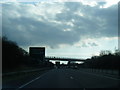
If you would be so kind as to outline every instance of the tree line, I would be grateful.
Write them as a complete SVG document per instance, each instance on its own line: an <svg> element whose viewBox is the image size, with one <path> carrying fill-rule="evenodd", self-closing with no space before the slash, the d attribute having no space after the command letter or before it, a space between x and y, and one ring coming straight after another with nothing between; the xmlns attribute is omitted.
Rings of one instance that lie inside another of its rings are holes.
<svg viewBox="0 0 120 90"><path fill-rule="evenodd" d="M2 71L4 72L14 70L22 66L31 67L39 68L46 67L53 67L53 64L49 62L41 62L39 63L29 56L28 52L27 52L23 49L17 45L18 44L14 42L9 40L5 37L2 37Z"/></svg>
<svg viewBox="0 0 120 90"><path fill-rule="evenodd" d="M120 70L120 65L119 67L120 63L120 50L118 49L116 49L114 53L110 53L112 52L108 50L102 50L99 55L100 56L93 56L89 59L86 59L85 64L84 62L81 66L85 68L101 69L109 69L116 70Z"/></svg>

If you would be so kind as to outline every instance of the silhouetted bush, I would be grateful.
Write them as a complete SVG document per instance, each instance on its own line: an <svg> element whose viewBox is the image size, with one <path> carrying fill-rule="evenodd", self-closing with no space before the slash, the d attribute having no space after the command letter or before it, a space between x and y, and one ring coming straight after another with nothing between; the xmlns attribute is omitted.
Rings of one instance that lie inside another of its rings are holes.
<svg viewBox="0 0 120 90"><path fill-rule="evenodd" d="M24 60L27 55L28 55L26 51L19 47L16 43L9 40L5 37L3 37L2 40L2 63L3 71L7 69L13 69L18 67L22 64L24 64L22 63L26 60Z"/></svg>
<svg viewBox="0 0 120 90"><path fill-rule="evenodd" d="M38 68L45 67L53 67L53 64L49 62L41 62L41 63L33 58L31 58L27 52L23 49L18 46L15 42L9 40L5 37L2 37L2 70L3 72L6 71L15 69L23 65L25 66L32 67L40 67Z"/></svg>

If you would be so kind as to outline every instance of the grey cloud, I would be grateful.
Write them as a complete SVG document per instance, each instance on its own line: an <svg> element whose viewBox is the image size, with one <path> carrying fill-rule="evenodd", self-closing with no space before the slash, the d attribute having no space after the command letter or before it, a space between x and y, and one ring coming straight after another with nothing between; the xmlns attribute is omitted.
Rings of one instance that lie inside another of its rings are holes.
<svg viewBox="0 0 120 90"><path fill-rule="evenodd" d="M66 20L66 22L72 20L70 19L74 19L76 21L73 24L76 26L73 29L77 31L77 33L84 35L89 35L91 37L113 37L117 36L118 30L118 12L117 5L114 5L108 8L104 8L100 9L98 5L94 7L86 6L79 3L80 4L76 3L67 3L68 5L66 6L66 10L69 9L68 11L64 11L63 9L63 12L57 15L57 20L63 21L62 20L65 22ZM76 15L74 13L76 12L79 11L85 15L86 16L82 16ZM75 6L75 5L77 6L75 9L75 7L71 9L70 5L71 7L72 5Z"/></svg>
<svg viewBox="0 0 120 90"><path fill-rule="evenodd" d="M86 43L82 43L81 47L89 47Z"/></svg>
<svg viewBox="0 0 120 90"><path fill-rule="evenodd" d="M98 5L105 5L107 3L105 2L98 2Z"/></svg>
<svg viewBox="0 0 120 90"><path fill-rule="evenodd" d="M65 5L66 8L67 6L70 11L76 11L81 8L83 8L79 6L82 6L81 2L71 2L73 3L69 2L66 2Z"/></svg>
<svg viewBox="0 0 120 90"><path fill-rule="evenodd" d="M47 45L53 48L58 46L61 44L69 44L71 45L79 41L80 41L81 38L85 36L92 38L111 37L117 36L117 18L118 20L117 13L117 7L115 6L109 7L111 8L102 9L98 8L98 6L95 7L85 6L80 3L72 3L74 2L69 3L67 2L62 10L62 12L58 14L56 14L54 21L58 21L62 23L60 24L55 24L50 21L51 20L46 20L45 16L34 14L31 10L29 9L34 7L30 5L24 6L26 5L16 5L8 4L3 5L3 27L2 25L3 31L3 35L5 35L9 38L15 41L20 45L24 46L33 45ZM79 12L77 11L81 11L85 16L80 16L74 13ZM70 25L66 25L67 22L70 22L74 24L74 25L72 28ZM64 28L68 28L73 29L70 31L63 31ZM95 43L89 43L89 45L93 46L97 46L97 44ZM82 47L86 47L87 45L88 44L83 44ZM47 15L46 14L47 17L51 15L51 14ZM41 20L41 21L39 20L40 18ZM74 21L71 20L74 19Z"/></svg>
<svg viewBox="0 0 120 90"><path fill-rule="evenodd" d="M91 46L97 46L99 45L93 42L90 43L87 43Z"/></svg>
<svg viewBox="0 0 120 90"><path fill-rule="evenodd" d="M49 24L42 22L39 21L33 18L27 17L22 16L16 19L17 18L7 18L7 20L4 14L6 14L5 12L3 15L3 35L5 35L9 37L11 39L18 42L18 44L23 46L24 45L32 45L36 44L45 45L49 45L50 47L57 46L60 44L70 44L72 45L75 41L76 43L79 39L80 38L76 35L75 35L71 32L65 32L59 29L59 27L51 26ZM8 22L10 21L11 23Z"/></svg>
<svg viewBox="0 0 120 90"><path fill-rule="evenodd" d="M90 42L86 43L87 42L82 42L81 46L79 47L93 47L98 46L98 44L94 42Z"/></svg>

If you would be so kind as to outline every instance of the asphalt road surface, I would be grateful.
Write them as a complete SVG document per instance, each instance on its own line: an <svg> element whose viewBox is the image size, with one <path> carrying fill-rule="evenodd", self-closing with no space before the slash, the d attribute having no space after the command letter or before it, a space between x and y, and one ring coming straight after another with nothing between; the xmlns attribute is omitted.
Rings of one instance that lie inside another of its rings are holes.
<svg viewBox="0 0 120 90"><path fill-rule="evenodd" d="M118 88L119 84L119 79L111 77L101 75L92 73L85 72L77 69L53 69L33 79L28 82L21 85L17 88L19 90L25 88Z"/></svg>

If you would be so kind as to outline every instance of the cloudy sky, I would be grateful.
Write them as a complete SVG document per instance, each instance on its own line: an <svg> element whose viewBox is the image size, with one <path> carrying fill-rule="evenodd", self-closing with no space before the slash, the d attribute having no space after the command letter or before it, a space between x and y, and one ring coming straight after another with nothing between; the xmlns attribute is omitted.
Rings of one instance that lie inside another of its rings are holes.
<svg viewBox="0 0 120 90"><path fill-rule="evenodd" d="M116 46L117 49L118 47L118 0L103 0L99 2L95 0L91 0L91 2L86 0L82 0L75 2L63 2L59 0L58 2L17 2L17 1L9 3L3 3L2 6L2 35L8 37L8 39L17 42L18 45L28 51L29 46L45 46L46 48L46 56L55 56L66 57L85 58L89 58L94 55L98 55L101 50L111 50L113 53Z"/></svg>

